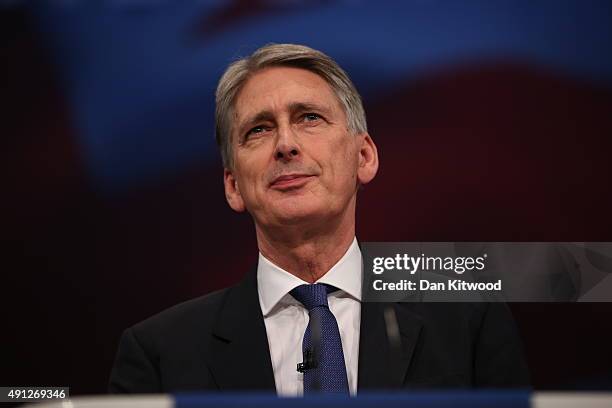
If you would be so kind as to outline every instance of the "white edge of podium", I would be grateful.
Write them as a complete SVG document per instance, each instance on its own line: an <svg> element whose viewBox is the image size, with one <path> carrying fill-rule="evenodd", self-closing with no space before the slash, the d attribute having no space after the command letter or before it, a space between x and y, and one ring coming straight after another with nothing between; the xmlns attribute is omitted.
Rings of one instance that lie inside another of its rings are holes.
<svg viewBox="0 0 612 408"><path fill-rule="evenodd" d="M612 408L612 393L608 392L536 392L531 395L530 404L531 408Z"/></svg>
<svg viewBox="0 0 612 408"><path fill-rule="evenodd" d="M89 397L85 396L53 402L36 403L24 405L23 408L106 408L110 407L117 408L174 408L174 400L172 396L163 394L147 395L140 394L131 396L93 396Z"/></svg>

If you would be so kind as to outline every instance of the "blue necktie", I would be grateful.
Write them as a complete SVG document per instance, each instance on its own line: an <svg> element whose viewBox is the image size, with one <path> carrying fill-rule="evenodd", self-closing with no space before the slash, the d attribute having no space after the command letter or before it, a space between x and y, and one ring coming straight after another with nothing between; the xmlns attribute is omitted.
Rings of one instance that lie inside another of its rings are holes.
<svg viewBox="0 0 612 408"><path fill-rule="evenodd" d="M327 294L338 289L324 284L307 284L296 287L289 293L309 310L309 323L306 329L302 347L305 360L310 360L310 367L304 371L304 394L316 392L335 393L341 393L348 394L349 390L346 370L340 334L337 322L328 305Z"/></svg>

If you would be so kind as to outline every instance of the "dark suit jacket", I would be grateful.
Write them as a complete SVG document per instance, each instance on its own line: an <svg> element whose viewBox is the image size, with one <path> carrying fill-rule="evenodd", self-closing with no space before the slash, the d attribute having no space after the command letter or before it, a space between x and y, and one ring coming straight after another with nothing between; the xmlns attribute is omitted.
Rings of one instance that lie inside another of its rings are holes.
<svg viewBox="0 0 612 408"><path fill-rule="evenodd" d="M511 314L503 303L394 303L362 303L358 373L358 390L376 389L446 387L523 387L528 385L528 374L520 342ZM265 328L257 293L256 273L252 272L238 285L177 305L126 330L123 334L110 379L110 392L151 393L204 390L276 390ZM387 337L384 313L386 307L394 307L401 338L401 347L392 346Z"/></svg>

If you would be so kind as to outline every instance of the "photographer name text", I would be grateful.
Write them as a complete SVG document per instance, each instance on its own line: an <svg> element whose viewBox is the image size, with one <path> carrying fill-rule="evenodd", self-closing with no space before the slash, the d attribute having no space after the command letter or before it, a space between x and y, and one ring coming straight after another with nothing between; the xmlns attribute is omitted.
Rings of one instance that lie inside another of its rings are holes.
<svg viewBox="0 0 612 408"><path fill-rule="evenodd" d="M395 282L387 282L380 280L373 280L373 289L377 291L464 291L502 291L502 281L498 280L495 282L470 282L459 279L450 279L441 282L422 279L418 280L418 282L410 280L402 280Z"/></svg>

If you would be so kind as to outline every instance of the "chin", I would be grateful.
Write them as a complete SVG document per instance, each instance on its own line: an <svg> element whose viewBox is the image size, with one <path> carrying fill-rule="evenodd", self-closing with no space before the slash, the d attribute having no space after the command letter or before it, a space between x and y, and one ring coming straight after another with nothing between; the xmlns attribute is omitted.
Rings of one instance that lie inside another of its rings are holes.
<svg viewBox="0 0 612 408"><path fill-rule="evenodd" d="M277 208L275 212L275 217L281 225L301 224L325 217L327 212L322 206L305 205L303 202L299 205L291 206L284 206L281 208Z"/></svg>

